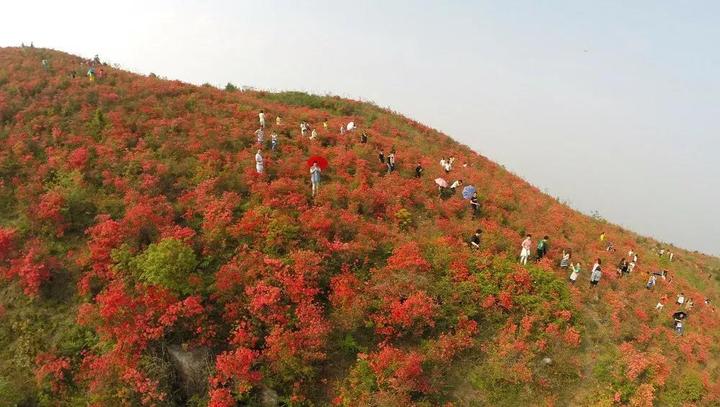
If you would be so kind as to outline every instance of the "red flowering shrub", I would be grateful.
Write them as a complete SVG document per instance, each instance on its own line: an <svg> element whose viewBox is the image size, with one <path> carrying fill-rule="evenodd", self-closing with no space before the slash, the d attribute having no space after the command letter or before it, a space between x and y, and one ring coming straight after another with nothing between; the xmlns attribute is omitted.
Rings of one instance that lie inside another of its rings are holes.
<svg viewBox="0 0 720 407"><path fill-rule="evenodd" d="M67 375L71 367L69 358L65 357L60 357L50 354L41 354L36 357L35 362L38 367L36 369L36 380L40 383L45 382L47 379L53 392L60 393L66 385Z"/></svg>
<svg viewBox="0 0 720 407"><path fill-rule="evenodd" d="M50 278L51 272L51 268L47 263L43 261L41 250L38 246L38 243L32 243L25 253L18 258L11 261L11 265L6 272L6 277L18 277L26 295L33 297L38 296L42 284Z"/></svg>
<svg viewBox="0 0 720 407"><path fill-rule="evenodd" d="M84 168L88 160L88 152L87 148L83 147L79 147L71 152L68 158L68 162L72 168L76 169L80 169Z"/></svg>

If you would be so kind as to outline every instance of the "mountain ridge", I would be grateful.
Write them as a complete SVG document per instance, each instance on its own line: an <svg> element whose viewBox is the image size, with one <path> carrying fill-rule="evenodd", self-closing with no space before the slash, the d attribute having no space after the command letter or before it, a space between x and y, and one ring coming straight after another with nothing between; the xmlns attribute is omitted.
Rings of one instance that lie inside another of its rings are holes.
<svg viewBox="0 0 720 407"><path fill-rule="evenodd" d="M140 76L95 62L92 81L86 74L92 62L56 51L34 48L0 49L0 141L3 145L0 232L0 343L5 350L0 368L0 402L11 405L61 404L233 405L237 402L252 404L275 399L291 404L394 405L401 404L554 405L714 405L720 401L717 314L704 298L717 299L720 264L716 258L661 244L571 209L499 166L439 132L386 109L341 98L298 93L224 90ZM207 353L209 360L193 390L181 377L185 374L166 349ZM524 234L550 235L549 257L523 268L516 260ZM477 187L482 208L476 219L459 191L438 191L433 178L461 179ZM674 335L672 324L673 298L681 291L695 302L684 336ZM311 197L307 158L318 155L329 158L317 198ZM564 248L584 264L579 281L572 286L558 263ZM262 175L256 173L258 111L267 113ZM615 264L630 249L641 255L635 270L622 278L615 273ZM597 257L604 259L604 274L596 290L589 288L590 267ZM389 174L376 153L396 149L397 169ZM650 272L671 271L652 290L644 287ZM480 250L469 249L467 243L476 228L483 230ZM318 133L316 139L301 135L299 122L307 121ZM447 175L438 162L454 155L454 168ZM339 129L351 121L359 128L341 135ZM271 150L270 133L278 132L279 145ZM418 161L426 169L419 179L413 175ZM671 250L676 258L658 257L658 250ZM664 309L656 313L654 304L665 296ZM618 252L606 251L610 241ZM364 131L370 142L358 140Z"/></svg>

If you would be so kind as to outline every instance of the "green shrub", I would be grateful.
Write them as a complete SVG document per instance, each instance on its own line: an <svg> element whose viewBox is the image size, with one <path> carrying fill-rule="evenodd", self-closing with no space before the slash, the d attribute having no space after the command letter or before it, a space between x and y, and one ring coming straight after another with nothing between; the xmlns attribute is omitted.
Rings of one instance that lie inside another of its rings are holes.
<svg viewBox="0 0 720 407"><path fill-rule="evenodd" d="M704 396L706 392L701 378L696 373L690 372L682 375L682 379L677 383L673 385L670 385L668 389L659 396L659 405L678 406L700 401Z"/></svg>
<svg viewBox="0 0 720 407"><path fill-rule="evenodd" d="M181 294L189 294L192 290L188 283L188 278L198 265L198 260L192 248L177 239L170 238L152 244L141 254L132 260L132 265L139 273L139 278L148 283L162 286Z"/></svg>
<svg viewBox="0 0 720 407"><path fill-rule="evenodd" d="M401 230L407 230L411 228L414 224L414 220L412 215L406 208L402 208L395 213L395 217Z"/></svg>

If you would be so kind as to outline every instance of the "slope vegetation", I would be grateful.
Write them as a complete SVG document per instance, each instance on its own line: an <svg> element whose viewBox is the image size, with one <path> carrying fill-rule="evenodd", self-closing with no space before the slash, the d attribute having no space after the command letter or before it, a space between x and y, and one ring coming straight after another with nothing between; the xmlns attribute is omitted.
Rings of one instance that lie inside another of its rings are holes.
<svg viewBox="0 0 720 407"><path fill-rule="evenodd" d="M0 405L379 405L559 405L708 406L720 404L720 325L714 307L703 300L719 298L719 259L665 245L572 210L492 162L433 129L367 103L304 94L225 90L145 77L98 63L94 80L87 78L88 60L46 49L6 48L0 52ZM517 262L521 242L526 233L551 236L548 256L525 266ZM438 193L436 177L476 186L481 207L476 217L458 191ZM682 292L694 302L681 337L672 328L675 296ZM564 249L584 265L577 283L572 285L558 263ZM308 157L327 158L317 197L311 194ZM613 266L631 249L640 256L631 274L619 278ZM605 272L597 288L589 286L590 266L601 257ZM390 174L377 156L395 150L397 168ZM650 273L664 269L670 274L650 290L645 287ZM258 112L263 109L267 122L262 146L257 144ZM483 230L479 250L472 249L467 242L477 228ZM454 156L454 168L446 175L438 161ZM315 139L299 131L302 120L317 131ZM264 173L256 173L257 149L262 149ZM340 135L339 128L352 121L358 128ZM674 252L674 259L657 255L661 249ZM414 177L418 162L426 169L421 177ZM271 133L279 135L276 149L271 148ZM606 251L608 241L618 250Z"/></svg>

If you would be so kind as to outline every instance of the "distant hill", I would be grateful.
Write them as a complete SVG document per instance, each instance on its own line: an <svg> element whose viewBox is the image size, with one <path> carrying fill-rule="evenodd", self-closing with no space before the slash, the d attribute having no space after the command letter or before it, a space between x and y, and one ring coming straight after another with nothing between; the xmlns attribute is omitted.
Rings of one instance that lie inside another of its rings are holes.
<svg viewBox="0 0 720 407"><path fill-rule="evenodd" d="M0 406L208 405L485 406L720 406L720 316L713 301L720 301L720 260L655 241L571 209L444 134L378 106L345 99L293 92L273 93L193 85L138 75L49 49L0 47ZM309 158L326 158L317 196L312 197ZM576 285L568 282L569 271L559 266L564 249L582 266ZM619 277L616 265L632 250L640 257L631 273ZM532 256L528 265L519 264L520 244L527 233L532 234ZM475 215L461 191L470 184L476 188L480 210ZM601 258L603 275L597 287L590 287L590 272L596 258ZM673 330L673 312L686 310L682 337ZM455 191L438 189L435 178L464 181ZM536 262L536 246L543 235L549 235L549 252ZM263 143L256 142L260 109L266 120ZM650 289L645 287L652 272L669 271ZM478 250L468 244L476 229L482 229ZM439 161L454 156L453 168L446 174ZM380 161L395 150L395 170ZM695 307L674 304L681 292ZM263 173L257 173L257 150L261 150ZM352 121L356 128L340 133ZM300 123L310 126L302 136ZM425 170L416 177L418 162Z"/></svg>

